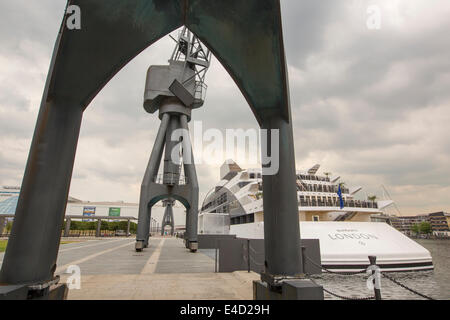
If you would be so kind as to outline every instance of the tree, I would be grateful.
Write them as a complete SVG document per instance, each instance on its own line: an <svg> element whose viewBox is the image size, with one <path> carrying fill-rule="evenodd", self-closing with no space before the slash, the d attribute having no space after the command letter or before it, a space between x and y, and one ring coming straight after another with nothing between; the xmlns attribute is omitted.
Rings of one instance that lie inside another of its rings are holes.
<svg viewBox="0 0 450 320"><path fill-rule="evenodd" d="M424 234L431 234L432 232L432 228L430 223L425 221L420 223L419 228L420 232Z"/></svg>
<svg viewBox="0 0 450 320"><path fill-rule="evenodd" d="M375 195L371 195L367 197L368 200L374 202L377 198L377 196Z"/></svg>
<svg viewBox="0 0 450 320"><path fill-rule="evenodd" d="M5 227L7 233L10 233L11 231L13 222L11 221L7 222L7 223Z"/></svg>
<svg viewBox="0 0 450 320"><path fill-rule="evenodd" d="M102 220L101 223L101 230L106 230L104 231L108 230L109 232L110 228L109 223L110 222Z"/></svg>
<svg viewBox="0 0 450 320"><path fill-rule="evenodd" d="M137 223L131 222L130 225L130 233L135 234L137 231Z"/></svg>
<svg viewBox="0 0 450 320"><path fill-rule="evenodd" d="M420 228L418 224L415 224L411 226L411 230L413 233L418 234L420 233Z"/></svg>

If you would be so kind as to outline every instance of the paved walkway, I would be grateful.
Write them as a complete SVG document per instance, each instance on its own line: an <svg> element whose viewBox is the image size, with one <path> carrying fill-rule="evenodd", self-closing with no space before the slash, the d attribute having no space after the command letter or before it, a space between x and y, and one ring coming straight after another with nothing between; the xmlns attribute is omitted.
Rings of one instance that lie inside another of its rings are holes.
<svg viewBox="0 0 450 320"><path fill-rule="evenodd" d="M130 238L120 239L94 240L76 243L61 245L57 262L58 267L56 273L61 274L65 272L70 265L79 265L82 275L105 274L138 274L161 273L189 273L214 272L215 267L215 263L214 259L200 251L196 253L192 253L185 248L181 239L173 238L152 237L149 242L149 247L140 252L136 252L134 248L135 240Z"/></svg>
<svg viewBox="0 0 450 320"><path fill-rule="evenodd" d="M75 265L79 266L81 273L81 289L73 289L69 291L68 299L214 299L252 299L252 281L259 278L257 274L244 272L226 273L214 273L215 266L214 255L206 250L200 250L196 253L192 253L185 248L182 240L174 238L152 237L149 242L149 247L140 252L136 252L134 248L135 239L130 238L89 240L84 239L78 242L61 245L58 257L56 274L61 275L61 283L66 282L71 275L66 273L69 266Z"/></svg>
<svg viewBox="0 0 450 320"><path fill-rule="evenodd" d="M69 291L68 300L149 300L153 299L160 300L183 300L187 299L200 300L250 300L253 298L252 287L252 281L259 278L257 274L244 272L236 272L232 273L169 273L165 274L161 273L130 275L116 274L118 275L86 275L82 276L81 289L77 290L73 289ZM65 281L67 276L63 276L60 281Z"/></svg>

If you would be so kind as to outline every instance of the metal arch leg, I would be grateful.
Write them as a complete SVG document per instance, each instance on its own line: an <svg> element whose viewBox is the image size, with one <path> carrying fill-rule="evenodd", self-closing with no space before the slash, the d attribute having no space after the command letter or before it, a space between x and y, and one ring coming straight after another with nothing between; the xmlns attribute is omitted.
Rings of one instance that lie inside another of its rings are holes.
<svg viewBox="0 0 450 320"><path fill-rule="evenodd" d="M145 236L144 241L144 248L148 248L149 243L150 231L150 227L151 215L152 207L148 206L147 208L147 212L146 219L144 223L144 232Z"/></svg>
<svg viewBox="0 0 450 320"><path fill-rule="evenodd" d="M187 134L183 138L183 152L190 154L190 162L183 165L191 193L190 196L190 206L187 210L186 223L186 232L185 239L187 248L194 252L196 252L198 248L198 212L199 192L199 188L194 159L193 154L192 146L189 135ZM185 133L189 133L187 117L186 115L181 115L180 118L181 127L185 130Z"/></svg>
<svg viewBox="0 0 450 320"><path fill-rule="evenodd" d="M82 108L78 105L72 105L67 102L54 99L48 102L44 101L41 107L25 171L11 235L6 251L0 274L0 283L9 284L40 283L52 280L54 275L62 228L75 156L82 118Z"/></svg>
<svg viewBox="0 0 450 320"><path fill-rule="evenodd" d="M168 207L167 206L164 213L161 229L161 233L160 231L161 236L164 236L164 230L166 226L167 224L168 226L167 220L167 216L168 212L167 212Z"/></svg>
<svg viewBox="0 0 450 320"><path fill-rule="evenodd" d="M263 175L264 213L264 227L265 259L266 269L265 274L271 277L284 276L292 276L300 274L302 270L300 238L299 222L298 217L298 203L296 185L296 178L292 121L289 122L279 116L273 116L263 123L262 129L273 130L271 129L279 130L279 152L278 159L279 163L278 170L275 174L269 175ZM268 142L268 148L271 148L271 142ZM270 154L276 151L271 150Z"/></svg>
<svg viewBox="0 0 450 320"><path fill-rule="evenodd" d="M151 215L149 211L151 210L148 206L148 201L145 197L145 200L140 202L139 209L138 224L137 228L136 241L135 247L136 251L140 251L148 245L149 227Z"/></svg>
<svg viewBox="0 0 450 320"><path fill-rule="evenodd" d="M186 235L185 240L186 238L186 247L192 252L196 252L198 248L198 236L197 232L198 228L197 224L198 222L198 209L196 210L192 207L187 210L187 216Z"/></svg>
<svg viewBox="0 0 450 320"><path fill-rule="evenodd" d="M150 217L148 205L151 199L149 197L154 177L155 177L159 168L163 152L166 133L170 118L169 114L164 114L162 118L156 139L142 183L141 188L139 207L138 222L136 241L136 246L135 244L136 251L142 251L143 248L148 246Z"/></svg>
<svg viewBox="0 0 450 320"><path fill-rule="evenodd" d="M171 228L171 235L175 234L174 233L174 225L173 208L174 200L173 200L169 198L168 200L164 200L165 204L166 202L166 207L165 212L163 218L162 226L161 231L161 235L164 235L164 229L166 226L170 226Z"/></svg>

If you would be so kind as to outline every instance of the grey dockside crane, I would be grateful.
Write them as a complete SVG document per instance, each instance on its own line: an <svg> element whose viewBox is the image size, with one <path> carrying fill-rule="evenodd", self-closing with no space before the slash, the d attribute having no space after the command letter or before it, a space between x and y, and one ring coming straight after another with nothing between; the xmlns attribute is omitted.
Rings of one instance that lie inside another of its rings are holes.
<svg viewBox="0 0 450 320"><path fill-rule="evenodd" d="M136 241L136 251L141 251L148 246L149 232L149 227L151 219L151 209L158 201L163 200L165 211L160 233L164 234L164 227L169 225L173 235L174 227L173 212L172 207L176 199L186 207L186 221L185 244L190 251L196 252L198 248L198 241L197 234L199 189L189 134L188 123L191 119L192 109L203 107L206 89L205 76L210 65L211 53L185 26L179 34L176 46L168 65L160 66L152 66L148 69L144 99L144 109L151 114L158 111L161 122L157 136L143 180L141 187L139 210L139 217ZM164 152L163 175L157 175ZM184 176L180 173L184 168Z"/></svg>

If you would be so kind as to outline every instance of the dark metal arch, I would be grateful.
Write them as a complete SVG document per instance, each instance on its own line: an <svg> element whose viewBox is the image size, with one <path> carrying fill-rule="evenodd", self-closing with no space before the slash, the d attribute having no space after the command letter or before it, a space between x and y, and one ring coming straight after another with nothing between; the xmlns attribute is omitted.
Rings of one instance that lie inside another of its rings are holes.
<svg viewBox="0 0 450 320"><path fill-rule="evenodd" d="M127 64L148 47L172 31L183 25L183 18L181 1L153 0L110 0L106 1L98 0L69 0L68 5L78 5L81 9L81 30L70 30L66 28L66 21L68 14L64 17L55 50L55 56L51 73L48 96L68 100L80 105L84 110L104 86Z"/></svg>
<svg viewBox="0 0 450 320"><path fill-rule="evenodd" d="M79 5L82 13L82 30L68 30L65 25L66 15L60 30L49 86L48 98L62 99L78 104L84 109L117 72L141 52L161 38L184 24L203 41L219 60L243 93L259 122L275 113L281 114L288 121L288 93L279 1L270 0L229 0L225 1L197 0L111 0L107 1L91 0L70 0L68 5Z"/></svg>
<svg viewBox="0 0 450 320"><path fill-rule="evenodd" d="M11 236L5 255L0 276L0 282L9 284L46 282L51 279L56 268L56 260L83 112L100 90L118 71L143 50L162 37L184 24L198 36L208 46L230 74L244 95L261 126L266 129L279 129L281 139L279 172L272 176L264 176L264 200L267 273L289 275L300 273L301 264L295 181L295 165L292 130L279 0L77 0L69 0L67 5L78 5L81 9L81 30L67 30L65 16L57 39L23 180Z"/></svg>

